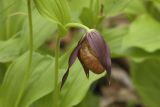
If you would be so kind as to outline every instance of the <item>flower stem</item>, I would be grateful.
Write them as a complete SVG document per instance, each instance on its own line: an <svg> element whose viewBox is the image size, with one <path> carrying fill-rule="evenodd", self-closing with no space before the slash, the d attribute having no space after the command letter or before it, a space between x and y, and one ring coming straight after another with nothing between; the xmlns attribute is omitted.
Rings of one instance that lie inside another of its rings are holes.
<svg viewBox="0 0 160 107"><path fill-rule="evenodd" d="M60 37L61 36L57 35L56 43L55 56L55 75L54 73L55 77L53 78L55 78L54 82L54 86L55 90L53 95L54 101L54 105L53 103L54 107L58 107L59 99L58 101L59 97L59 91L60 89L58 85L58 77L59 77L58 73L59 67L58 69L59 65L59 52L60 48L59 50L60 44Z"/></svg>
<svg viewBox="0 0 160 107"><path fill-rule="evenodd" d="M65 27L67 28L70 27L76 27L85 29L88 33L91 29L84 25L79 23L68 23L68 25L67 23Z"/></svg>
<svg viewBox="0 0 160 107"><path fill-rule="evenodd" d="M31 0L27 0L28 10L28 14L29 28L29 57L27 71L25 73L24 78L22 82L22 86L16 101L15 103L15 107L19 107L18 106L23 95L26 87L29 81L29 80L31 73L32 58L33 54L33 29L32 25L33 27L32 22L32 15L31 4Z"/></svg>

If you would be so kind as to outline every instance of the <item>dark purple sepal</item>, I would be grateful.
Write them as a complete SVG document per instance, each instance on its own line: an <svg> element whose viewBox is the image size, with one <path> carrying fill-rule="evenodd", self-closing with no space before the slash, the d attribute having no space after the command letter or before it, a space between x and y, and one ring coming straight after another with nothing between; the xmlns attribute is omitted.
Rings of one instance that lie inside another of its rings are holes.
<svg viewBox="0 0 160 107"><path fill-rule="evenodd" d="M68 64L68 68L70 68L75 61L78 55L79 49L81 48L81 44L78 44L74 49L71 54L69 58Z"/></svg>
<svg viewBox="0 0 160 107"><path fill-rule="evenodd" d="M64 84L67 79L69 72L69 67L63 76L61 84L61 88L62 88Z"/></svg>
<svg viewBox="0 0 160 107"><path fill-rule="evenodd" d="M69 58L68 64L68 68L62 79L61 88L62 88L64 84L67 79L69 72L69 70L72 65L75 61L78 55L79 50L81 47L81 42L78 43L78 44L74 49L71 54Z"/></svg>

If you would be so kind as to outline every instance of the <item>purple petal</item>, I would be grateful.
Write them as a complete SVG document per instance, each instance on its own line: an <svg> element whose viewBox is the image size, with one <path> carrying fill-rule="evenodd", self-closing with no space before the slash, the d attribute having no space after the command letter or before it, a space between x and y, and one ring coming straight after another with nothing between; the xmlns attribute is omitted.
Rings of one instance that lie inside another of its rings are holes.
<svg viewBox="0 0 160 107"><path fill-rule="evenodd" d="M78 53L78 58L80 62L81 63L84 70L87 78L89 78L89 70L82 61L79 54Z"/></svg>
<svg viewBox="0 0 160 107"><path fill-rule="evenodd" d="M81 44L83 40L83 37L79 42L78 44L74 49L71 54L69 58L68 64L68 68L62 79L61 88L62 88L64 84L67 79L69 72L69 70L72 65L75 61L77 57L80 47L81 49Z"/></svg>
<svg viewBox="0 0 160 107"><path fill-rule="evenodd" d="M87 33L86 37L88 42L90 46L96 54L99 60L102 65L106 70L108 73L108 78L110 78L111 72L111 61L109 49L104 40L100 34L101 33L98 33L95 29L94 31Z"/></svg>
<svg viewBox="0 0 160 107"><path fill-rule="evenodd" d="M64 84L67 79L69 72L69 68L68 68L64 75L62 79L61 85L61 89L62 88Z"/></svg>

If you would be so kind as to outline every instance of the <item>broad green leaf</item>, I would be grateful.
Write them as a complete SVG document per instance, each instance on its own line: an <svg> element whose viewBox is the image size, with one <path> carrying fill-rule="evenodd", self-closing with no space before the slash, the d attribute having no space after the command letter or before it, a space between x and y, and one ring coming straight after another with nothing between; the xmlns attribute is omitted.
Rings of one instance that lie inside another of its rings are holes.
<svg viewBox="0 0 160 107"><path fill-rule="evenodd" d="M131 4L132 0L104 0L104 6L105 14L108 16L113 16L117 14L120 14L122 11L123 10L129 5L130 2Z"/></svg>
<svg viewBox="0 0 160 107"><path fill-rule="evenodd" d="M132 68L132 75L134 84L136 89L142 100L144 105L147 107L159 107L160 103L159 101L160 97L160 78L159 80L160 74L160 69L159 67L160 63L160 59L158 58L154 58L156 59L150 59L143 61L145 62L139 63L133 63Z"/></svg>
<svg viewBox="0 0 160 107"><path fill-rule="evenodd" d="M87 79L83 69L82 66L78 60L78 58L75 63L73 65L70 70L70 73L66 82L64 86L61 91L60 100L60 107L71 107L78 104L79 103L80 103L85 96L89 88L92 83L93 82L103 76L104 76L104 73L99 75L93 74L94 73L90 72L90 77L91 78ZM61 58L61 63L64 64L64 60L66 61L65 64L67 64L68 60L65 60L69 58L68 54L67 56L66 54L65 56ZM63 66L62 65L61 69L66 69L62 72L61 77L61 79L63 75L67 68L67 65Z"/></svg>
<svg viewBox="0 0 160 107"><path fill-rule="evenodd" d="M82 23L90 28L95 28L96 24L96 20L97 22L96 17L94 14L91 9L87 8L85 8L81 11L83 12L79 15L81 16L79 17Z"/></svg>
<svg viewBox="0 0 160 107"><path fill-rule="evenodd" d="M53 69L54 71L54 66L52 60L48 57L43 57L38 54L34 54L33 58L32 71L33 73L27 88L21 100L20 106L25 107L27 107L35 101L50 93L53 89L53 79L54 75L52 75ZM61 92L61 107L64 105L67 107L69 107L77 104L82 100L86 93L91 83L102 76L104 74L100 75L96 75L92 73L91 74L90 79L88 80L85 75L83 69L78 61L77 62L73 67L70 74L69 78ZM3 101L2 106L5 107L11 107L14 105L20 90L21 84L22 86L22 81L24 77L27 68L27 60L26 60L28 57L27 53L16 60L9 68L5 77L3 84L3 97L2 101ZM65 72L64 68L61 68L60 73L61 74L59 79L61 80L61 78L64 72ZM78 94L76 90L81 88L82 89L78 91L80 92ZM72 96L66 96L66 94L70 94ZM23 66L20 67L20 66L23 62ZM73 100L68 100L70 99L75 99ZM84 81L80 80L84 79ZM25 60L26 62L23 61ZM16 88L15 86L16 83ZM6 103L9 102L11 103Z"/></svg>
<svg viewBox="0 0 160 107"><path fill-rule="evenodd" d="M17 57L20 53L21 46L20 45L20 39L18 38L14 38L16 39L10 39L6 41L0 41L0 62L7 62L11 61Z"/></svg>
<svg viewBox="0 0 160 107"><path fill-rule="evenodd" d="M35 50L41 46L47 39L53 37L51 36L55 36L54 33L55 32L57 27L52 23L51 23L45 19L41 16L39 14L36 10L33 10L32 14L33 22L33 33L34 37L33 35L34 42L33 46L34 50ZM27 50L29 45L29 30L28 19L26 19L24 25L22 29L21 36L21 42L22 40L21 44L22 42L23 51Z"/></svg>
<svg viewBox="0 0 160 107"><path fill-rule="evenodd" d="M53 97L53 93L51 93L47 95L38 100L31 105L31 107L53 107L54 102Z"/></svg>
<svg viewBox="0 0 160 107"><path fill-rule="evenodd" d="M80 62L77 61L72 67L70 70L70 73L68 78L62 90L61 91L60 107L71 107L78 104L85 96L85 95L87 92L89 88L92 83L93 82L98 79L104 75L104 73L100 75L92 74L94 73L90 72L90 77L88 80L86 77L82 67L80 63Z"/></svg>
<svg viewBox="0 0 160 107"><path fill-rule="evenodd" d="M109 45L112 57L118 57L123 55L124 54L123 51L122 44L124 36L128 33L128 27L116 27L118 28L114 28L103 30L102 34L107 44Z"/></svg>
<svg viewBox="0 0 160 107"><path fill-rule="evenodd" d="M125 56L131 59L136 62L141 62L147 59L149 59L159 57L160 53L160 50L158 50L154 52L150 53L151 52L146 52L146 51L140 48L130 48L128 49L123 51L124 56Z"/></svg>
<svg viewBox="0 0 160 107"><path fill-rule="evenodd" d="M0 62L7 62L11 61L17 57L20 53L21 51L23 52L27 50L29 45L29 32L28 19L24 19L25 22L22 28L21 27L22 31L17 33L16 35L12 35L15 37L5 41L0 41ZM43 18L39 15L37 11L33 11L33 28L34 38L34 42L33 46L34 50L38 49L47 39L52 37L53 36L56 29L56 26ZM15 38L16 37L18 38Z"/></svg>
<svg viewBox="0 0 160 107"><path fill-rule="evenodd" d="M68 23L68 21L69 23L71 19L70 16L70 9L68 5L68 2L65 0L34 0L34 2L36 6L36 7L41 14L41 15L45 16L45 17L53 22L54 22L60 25L64 25Z"/></svg>
<svg viewBox="0 0 160 107"><path fill-rule="evenodd" d="M125 14L126 13L127 15L131 15L129 14L134 15L140 15L146 13L145 5L144 4L144 0L131 0L130 3L128 3L126 8L123 10Z"/></svg>
<svg viewBox="0 0 160 107"><path fill-rule="evenodd" d="M23 107L29 107L33 102L46 95L50 92L53 91L54 85L54 60L50 57L49 57L45 56L47 57L42 57L40 60L40 62L38 62L38 66L35 67L35 69L33 69L33 73L31 77L29 86L28 86L24 95L21 101L20 106Z"/></svg>
<svg viewBox="0 0 160 107"><path fill-rule="evenodd" d="M41 56L40 54L34 53L33 57L32 68L32 74L29 80L28 86L26 88L25 92L22 97L20 104L20 107L27 107L31 104L36 100L46 95L53 90L54 82L54 61L51 57L45 56ZM13 107L15 104L17 100L17 98L21 89L24 84L23 83L24 77L28 71L27 72L28 62L28 52L27 52L12 63L6 73L2 86L2 93L1 91L2 96L0 96L2 100L1 106L4 107Z"/></svg>
<svg viewBox="0 0 160 107"><path fill-rule="evenodd" d="M155 1L159 3L160 3L160 0L153 0Z"/></svg>
<svg viewBox="0 0 160 107"><path fill-rule="evenodd" d="M4 40L8 39L14 35L21 30L21 28L23 24L23 22L27 15L25 12L26 12L27 4L26 6L26 1L24 0L18 1L20 0L1 0L0 3L0 18L1 16L0 23L0 40Z"/></svg>
<svg viewBox="0 0 160 107"><path fill-rule="evenodd" d="M89 8L83 8L82 13L81 11L80 17L79 17L83 24L89 27L90 28L97 28L95 27L99 24L97 23L100 22L103 17L102 16L100 12L101 8L100 10L100 5L99 0L91 0L90 4L91 5L87 7Z"/></svg>
<svg viewBox="0 0 160 107"><path fill-rule="evenodd" d="M92 92L88 92L87 94L81 103L74 107L99 107L100 103L100 100L99 96L94 95Z"/></svg>
<svg viewBox="0 0 160 107"><path fill-rule="evenodd" d="M160 0L153 0L153 2L155 6L159 11L160 9Z"/></svg>
<svg viewBox="0 0 160 107"><path fill-rule="evenodd" d="M141 62L149 58L158 57L160 53L160 51L158 50L154 52L148 52L141 48L131 47L133 48L124 49L125 45L123 48L123 38L125 38L125 37L128 32L128 27L116 27L118 28L113 28L105 30L104 29L102 33L105 40L108 44L110 48L112 57L125 57L123 56L130 58L135 61L137 62Z"/></svg>
<svg viewBox="0 0 160 107"><path fill-rule="evenodd" d="M91 0L86 0L88 1L84 0L77 0L79 1L73 0L68 0L69 5L71 9L71 11L77 12L81 12L79 11L86 7L90 7L89 6Z"/></svg>
<svg viewBox="0 0 160 107"><path fill-rule="evenodd" d="M160 9L157 7L156 6L157 3L155 3L152 1L147 1L145 4L147 12L148 12L150 16L151 16L156 20L160 22ZM159 6L160 6L160 5L159 4Z"/></svg>
<svg viewBox="0 0 160 107"><path fill-rule="evenodd" d="M68 0L69 5L71 9L71 14L73 19L77 21L79 21L79 19L80 13L81 13L83 8L85 8L89 7L89 5L91 0Z"/></svg>
<svg viewBox="0 0 160 107"><path fill-rule="evenodd" d="M88 92L86 96L85 94L85 97L81 103L73 107L98 107L99 103L99 97L98 97L94 95L90 92ZM33 104L31 107L49 107L53 106L53 94L52 93L42 98ZM71 105L70 107L72 107Z"/></svg>
<svg viewBox="0 0 160 107"><path fill-rule="evenodd" d="M92 82L98 79L104 75L104 74L99 75L93 74L94 73L90 72L90 77L91 78L87 79L82 67L82 66L78 60L78 58L71 68L70 71L68 78L64 86L61 91L60 96L60 107L71 107L75 105L76 105L81 102L88 90ZM53 101L54 100L50 100L51 96L52 95L48 95L39 100L34 103L33 103L32 107L42 107L44 106L40 106L41 104L43 105L42 101L43 102L44 100L44 103L47 104L45 107L50 107ZM69 61L65 59L68 59L69 54L68 54L64 56L60 59L60 68L62 68L58 71L61 71L59 81L61 81L62 77L65 72L67 68L67 62Z"/></svg>
<svg viewBox="0 0 160 107"><path fill-rule="evenodd" d="M160 23L159 23L151 17L149 15L145 14L141 16L132 23L130 27L129 33L124 37L123 42L123 46L125 49L133 47L141 48L148 52L153 52L160 49L160 29L159 31L160 27Z"/></svg>

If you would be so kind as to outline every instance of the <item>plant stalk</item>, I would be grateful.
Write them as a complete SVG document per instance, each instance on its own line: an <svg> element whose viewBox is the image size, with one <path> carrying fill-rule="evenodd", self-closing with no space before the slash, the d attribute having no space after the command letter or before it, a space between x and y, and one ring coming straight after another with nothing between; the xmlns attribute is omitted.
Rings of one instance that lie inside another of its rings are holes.
<svg viewBox="0 0 160 107"><path fill-rule="evenodd" d="M78 23L68 23L68 25L67 23L65 27L67 27L65 28L72 27L82 28L88 32L92 30L90 29L86 26L82 24Z"/></svg>
<svg viewBox="0 0 160 107"><path fill-rule="evenodd" d="M33 49L33 32L32 17L32 13L31 4L31 0L27 0L28 11L28 15L29 29L29 58L28 65L26 73L25 71L24 80L22 82L22 86L16 101L15 106L15 107L19 107L18 106L23 95L26 87L29 81L29 79L31 75L31 67L32 63Z"/></svg>
<svg viewBox="0 0 160 107"><path fill-rule="evenodd" d="M58 84L58 81L59 77L58 79L59 75L58 76L59 71L58 73L59 67L59 58L60 44L60 37L61 36L57 35L56 43L55 56L55 74L53 75L55 75L54 79L55 77L54 86L55 90L53 95L54 101L54 105L53 103L54 107L58 107L59 103L59 94L60 88Z"/></svg>

